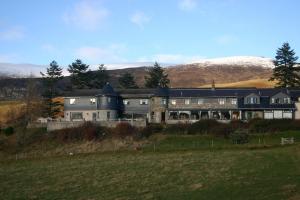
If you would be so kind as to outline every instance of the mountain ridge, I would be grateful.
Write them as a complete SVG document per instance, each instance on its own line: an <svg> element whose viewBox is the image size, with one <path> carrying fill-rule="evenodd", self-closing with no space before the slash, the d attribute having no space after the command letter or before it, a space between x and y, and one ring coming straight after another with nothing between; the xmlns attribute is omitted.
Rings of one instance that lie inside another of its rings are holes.
<svg viewBox="0 0 300 200"><path fill-rule="evenodd" d="M224 57L208 59L202 59L195 62L178 64L160 63L163 67L167 68L190 67L190 66L207 67L218 65L227 66L232 66L230 67L236 66L240 67L241 66L245 66L249 67L254 66L254 67L259 66L273 69L274 65L271 58L267 58L254 56L232 56L230 57ZM42 72L46 70L47 65L42 65L26 63L19 63L21 64L13 63L0 63L0 74L2 75L6 74L10 76L23 77L29 76L32 74L35 76L40 76L40 72ZM147 67L153 66L154 62L133 62L131 63L126 63L106 64L107 70L115 70L132 68ZM63 71L64 75L68 76L67 66L62 66L64 70ZM90 66L92 70L97 70L98 65L91 64Z"/></svg>

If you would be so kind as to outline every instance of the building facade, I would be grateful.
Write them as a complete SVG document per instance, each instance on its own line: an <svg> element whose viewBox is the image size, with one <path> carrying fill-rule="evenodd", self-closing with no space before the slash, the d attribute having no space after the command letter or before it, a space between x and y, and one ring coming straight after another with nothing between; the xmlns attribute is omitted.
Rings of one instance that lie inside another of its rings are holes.
<svg viewBox="0 0 300 200"><path fill-rule="evenodd" d="M298 119L300 115L298 110L299 106L300 89L283 89L235 88L172 88L140 89L114 90L110 84L106 84L102 90L76 90L66 93L64 99L64 111L65 121L105 121L128 120L145 120L150 123L175 123L187 121L192 122L204 119L229 120L249 120L254 118L273 119Z"/></svg>

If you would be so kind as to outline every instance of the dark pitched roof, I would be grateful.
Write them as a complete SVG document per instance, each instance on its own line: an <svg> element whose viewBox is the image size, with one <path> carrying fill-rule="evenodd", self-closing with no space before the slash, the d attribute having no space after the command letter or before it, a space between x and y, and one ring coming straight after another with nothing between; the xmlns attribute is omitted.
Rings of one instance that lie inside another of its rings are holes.
<svg viewBox="0 0 300 200"><path fill-rule="evenodd" d="M99 89L76 89L78 90L67 91L62 94L62 96L67 97L74 97L89 96L94 96L100 93L102 91Z"/></svg>
<svg viewBox="0 0 300 200"><path fill-rule="evenodd" d="M103 87L101 95L102 93L102 95L113 96L117 96L117 94L114 90L112 86L108 83L105 83L107 84Z"/></svg>
<svg viewBox="0 0 300 200"><path fill-rule="evenodd" d="M139 89L120 89L116 90L117 93L124 98L148 98L154 95L155 93L155 89L148 89L143 88Z"/></svg>
<svg viewBox="0 0 300 200"><path fill-rule="evenodd" d="M247 96L252 93L257 95L261 97L270 97L275 95L281 92L290 96L294 98L294 99L300 97L300 89L298 88L293 89L281 88L265 88L261 89L253 88L217 88L213 89L209 88L165 88L149 89L145 88L137 89L118 89L115 91L110 84L106 84L102 90L98 89L85 89L69 91L64 93L63 96L69 97L76 96L89 96L106 95L115 96L119 95L126 98L132 98L158 96L162 97L166 96L173 97L183 97L181 98L188 97L243 97Z"/></svg>
<svg viewBox="0 0 300 200"><path fill-rule="evenodd" d="M153 95L160 97L165 97L169 96L169 89L167 88L158 87L155 91L155 94Z"/></svg>

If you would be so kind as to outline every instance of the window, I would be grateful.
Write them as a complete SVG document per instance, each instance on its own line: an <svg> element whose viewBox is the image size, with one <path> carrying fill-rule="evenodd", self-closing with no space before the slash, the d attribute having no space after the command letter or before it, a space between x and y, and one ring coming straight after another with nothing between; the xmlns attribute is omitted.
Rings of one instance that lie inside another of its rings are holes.
<svg viewBox="0 0 300 200"><path fill-rule="evenodd" d="M237 100L238 99L235 98L231 99L231 103L232 105L236 105L237 104Z"/></svg>
<svg viewBox="0 0 300 200"><path fill-rule="evenodd" d="M271 98L271 103L275 103L275 99L273 98Z"/></svg>
<svg viewBox="0 0 300 200"><path fill-rule="evenodd" d="M200 104L198 105L203 104L204 100L205 99L198 99L198 104Z"/></svg>
<svg viewBox="0 0 300 200"><path fill-rule="evenodd" d="M290 104L291 102L290 98L287 97L283 99L284 104Z"/></svg>
<svg viewBox="0 0 300 200"><path fill-rule="evenodd" d="M76 99L75 98L71 98L70 101L71 106L72 105L76 103Z"/></svg>
<svg viewBox="0 0 300 200"><path fill-rule="evenodd" d="M288 119L292 119L293 118L293 114L292 111L284 111L283 114L283 118Z"/></svg>
<svg viewBox="0 0 300 200"><path fill-rule="evenodd" d="M190 99L185 99L184 101L185 105L189 105L190 103Z"/></svg>
<svg viewBox="0 0 300 200"><path fill-rule="evenodd" d="M96 103L96 99L95 98L91 98L90 100L90 104L95 104Z"/></svg>
<svg viewBox="0 0 300 200"><path fill-rule="evenodd" d="M110 118L110 112L108 110L107 115L107 120L111 119Z"/></svg>
<svg viewBox="0 0 300 200"><path fill-rule="evenodd" d="M219 99L218 100L218 101L220 105L224 105L226 100L225 98L221 98Z"/></svg>
<svg viewBox="0 0 300 200"><path fill-rule="evenodd" d="M147 105L148 104L148 100L146 99L141 99L140 101L140 105Z"/></svg>
<svg viewBox="0 0 300 200"><path fill-rule="evenodd" d="M171 104L174 105L176 105L176 100L172 99L174 100L171 100Z"/></svg>
<svg viewBox="0 0 300 200"><path fill-rule="evenodd" d="M83 119L83 115L82 112L72 112L71 115L71 119L74 120L79 120Z"/></svg>
<svg viewBox="0 0 300 200"><path fill-rule="evenodd" d="M167 100L166 99L162 99L162 105L166 105L167 104Z"/></svg>
<svg viewBox="0 0 300 200"><path fill-rule="evenodd" d="M257 104L258 103L257 98L258 97L248 97L247 100L247 104Z"/></svg>
<svg viewBox="0 0 300 200"><path fill-rule="evenodd" d="M129 105L130 104L129 100L123 100L123 104L125 105Z"/></svg>
<svg viewBox="0 0 300 200"><path fill-rule="evenodd" d="M109 97L107 97L107 102L110 103L111 102L111 98Z"/></svg>
<svg viewBox="0 0 300 200"><path fill-rule="evenodd" d="M280 98L272 98L271 101L273 104L280 104L281 102ZM285 98L284 97L284 99L285 99Z"/></svg>

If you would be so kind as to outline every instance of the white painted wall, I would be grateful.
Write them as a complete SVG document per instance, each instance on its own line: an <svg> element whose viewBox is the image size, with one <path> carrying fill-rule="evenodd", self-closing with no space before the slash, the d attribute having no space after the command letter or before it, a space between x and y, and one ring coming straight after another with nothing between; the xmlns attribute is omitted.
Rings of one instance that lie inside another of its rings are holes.
<svg viewBox="0 0 300 200"><path fill-rule="evenodd" d="M295 102L296 109L295 114L295 119L300 119L300 102Z"/></svg>

